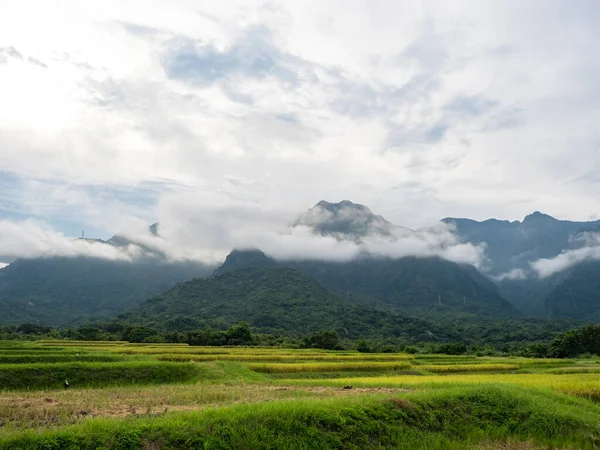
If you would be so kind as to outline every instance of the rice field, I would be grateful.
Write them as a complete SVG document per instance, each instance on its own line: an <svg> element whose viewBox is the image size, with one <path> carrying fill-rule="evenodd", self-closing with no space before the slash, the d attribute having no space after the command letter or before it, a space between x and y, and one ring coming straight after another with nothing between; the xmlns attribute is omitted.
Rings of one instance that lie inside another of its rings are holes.
<svg viewBox="0 0 600 450"><path fill-rule="evenodd" d="M600 359L540 359L389 353L380 354L308 349L193 347L183 344L133 344L125 342L50 341L18 342L0 342L0 448L141 448L368 448L371 441L376 448L397 448L393 442L400 435L415 448L593 448L600 436ZM215 426L229 436L227 441L215 442ZM247 439L256 438L253 445L245 446L240 428ZM344 435L351 425L356 435ZM494 420L477 422L487 414ZM364 434L365 446L356 447ZM273 438L274 429L279 429L280 438ZM292 436L305 447L295 446ZM433 422L433 415L446 418ZM501 446L514 441L515 447ZM134 435L132 430L146 430Z"/></svg>
<svg viewBox="0 0 600 450"><path fill-rule="evenodd" d="M271 364L247 364L248 369L261 373L287 373L310 372L369 372L381 372L402 370L412 368L411 364L406 362L370 362L349 362L325 363L321 362L317 363L303 363L279 364L275 363Z"/></svg>

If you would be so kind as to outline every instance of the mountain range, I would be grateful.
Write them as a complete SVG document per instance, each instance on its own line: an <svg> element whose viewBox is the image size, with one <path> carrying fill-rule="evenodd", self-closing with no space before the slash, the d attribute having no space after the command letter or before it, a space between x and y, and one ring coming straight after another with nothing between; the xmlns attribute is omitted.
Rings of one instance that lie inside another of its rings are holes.
<svg viewBox="0 0 600 450"><path fill-rule="evenodd" d="M148 326L160 331L184 331L211 328L225 328L241 321L246 321L256 330L263 333L300 336L304 334L326 329L335 330L341 335L350 338L370 336L382 338L417 337L421 341L457 338L450 331L427 321L398 314L383 312L367 306L352 304L311 278L303 275L293 269L282 267L251 267L224 272L206 279L194 279L177 285L165 293L152 298L130 311L119 316L119 320L132 324Z"/></svg>
<svg viewBox="0 0 600 450"><path fill-rule="evenodd" d="M353 257L343 259L309 258L278 260L258 249L234 249L218 267L196 262L171 262L163 254L140 258L130 263L91 258L43 258L16 260L0 271L0 324L31 322L63 326L97 318L105 319L119 315L122 319L139 321L164 329L184 329L197 326L223 327L244 319L262 331L309 331L316 327L348 328L341 318L363 316L369 319L351 326L366 334L365 323L388 330L409 316L429 320L536 318L569 318L591 321L600 321L600 263L595 260L594 246L600 222L574 222L558 220L538 212L529 215L520 223L492 219L481 222L468 219L448 218L441 220L457 242L483 250L485 258L477 267L459 260L453 263L445 252L445 244L427 242L428 230L413 230L391 223L365 206L346 201L335 203L321 201L296 219L291 226L308 228L312 234L358 245L376 239L382 248L393 247L403 238L428 243L417 255L374 252L367 245ZM537 265L540 260L552 262L554 257L567 262L557 269L542 275ZM133 240L116 235L105 243L118 247L128 246ZM161 227L156 223L149 228L157 236ZM287 284L305 286L294 291ZM432 330L434 326L421 324L424 329ZM269 322L270 315L278 320Z"/></svg>
<svg viewBox="0 0 600 450"><path fill-rule="evenodd" d="M600 321L600 241L600 221L578 222L560 220L539 212L535 212L521 221L510 222L493 219L479 222L468 219L447 218L442 221L453 226L463 242L485 245L488 262L483 273L498 284L498 292L526 316L551 318L564 317L592 321ZM536 274L533 267L537 261L556 260L556 271L548 274Z"/></svg>

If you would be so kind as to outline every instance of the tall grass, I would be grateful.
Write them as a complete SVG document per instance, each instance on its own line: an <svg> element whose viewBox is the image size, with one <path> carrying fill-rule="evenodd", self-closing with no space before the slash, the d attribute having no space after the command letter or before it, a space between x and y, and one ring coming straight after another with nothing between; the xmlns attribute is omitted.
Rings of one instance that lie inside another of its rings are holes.
<svg viewBox="0 0 600 450"><path fill-rule="evenodd" d="M593 373L569 374L534 373L502 374L478 373L460 374L452 374L425 376L414 376L410 375L377 377L360 377L316 380L312 379L290 379L278 380L278 384L313 386L322 386L339 387L349 384L359 387L377 388L384 387L396 388L439 389L469 385L514 385L532 388L553 390L572 395L586 398L596 401L600 401L600 376Z"/></svg>
<svg viewBox="0 0 600 450"><path fill-rule="evenodd" d="M339 362L383 361L391 362L396 361L407 361L411 359L408 355L399 355L395 357L384 356L380 357L376 356L362 357L358 355L357 356L315 355L279 355L275 354L271 355L259 354L229 354L217 355L219 354L204 355L180 353L178 354L157 354L157 359L169 361L229 361L252 362L276 362L287 363L299 361L316 361Z"/></svg>
<svg viewBox="0 0 600 450"><path fill-rule="evenodd" d="M0 354L0 364L17 364L40 363L53 363L76 362L112 362L125 360L125 356L108 354L83 354L79 355L75 353L69 354L26 354L4 355Z"/></svg>
<svg viewBox="0 0 600 450"><path fill-rule="evenodd" d="M70 352L76 352L76 349L66 349L62 347L44 347L36 346L34 347L20 347L0 348L0 354L4 354L21 353L25 352L30 353L60 353L72 351Z"/></svg>
<svg viewBox="0 0 600 450"><path fill-rule="evenodd" d="M114 363L86 363L28 364L6 364L0 365L0 389L5 390L62 389L64 381L68 380L71 388L94 386L98 387L110 385L162 383L188 381L200 376L202 368L194 363L144 362L116 362Z"/></svg>
<svg viewBox="0 0 600 450"><path fill-rule="evenodd" d="M402 370L410 368L412 364L405 362L350 362L346 363L300 363L296 364L292 363L288 364L248 364L247 367L252 370L261 373L287 373L310 372L336 372L340 371L347 372L366 372L389 371Z"/></svg>
<svg viewBox="0 0 600 450"><path fill-rule="evenodd" d="M460 449L480 447L496 442L529 442L524 448L594 448L599 437L597 425L600 421L600 408L583 401L511 387L511 388L486 387L465 387L441 391L406 394L403 398L360 397L328 400L300 400L277 403L260 403L192 413L180 413L159 417L149 417L125 420L93 420L56 431L18 433L10 437L0 438L0 449L114 449L162 449L233 448L256 449L359 449L368 448L391 449Z"/></svg>
<svg viewBox="0 0 600 450"><path fill-rule="evenodd" d="M512 364L464 364L462 365L429 365L419 366L420 369L435 373L456 373L479 372L489 372L518 370L520 365Z"/></svg>

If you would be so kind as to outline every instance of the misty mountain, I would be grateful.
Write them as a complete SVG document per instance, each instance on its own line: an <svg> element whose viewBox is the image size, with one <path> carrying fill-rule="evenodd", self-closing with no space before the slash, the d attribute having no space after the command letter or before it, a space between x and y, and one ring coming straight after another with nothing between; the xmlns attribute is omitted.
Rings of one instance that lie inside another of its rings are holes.
<svg viewBox="0 0 600 450"><path fill-rule="evenodd" d="M572 318L595 323L600 322L600 262L596 261L591 261L582 263L561 274L561 280L549 292L544 300L544 311L546 316L552 318Z"/></svg>
<svg viewBox="0 0 600 450"><path fill-rule="evenodd" d="M314 280L288 268L274 267L256 267L230 271L205 279L195 279L177 285L163 294L155 296L132 310L119 316L119 321L149 326L162 331L184 331L209 327L223 329L245 320L258 332L299 336L312 332L327 329L335 330L342 336L352 338L364 336L403 337L409 340L457 339L450 331L423 320L387 313L363 306L351 304Z"/></svg>
<svg viewBox="0 0 600 450"><path fill-rule="evenodd" d="M346 262L336 262L312 260L294 261L277 261L269 257L259 250L240 251L236 250L229 255L223 265L216 269L214 274L218 276L225 273L249 267L284 267L291 268L306 276L313 278L321 284L347 299L351 303L375 307L379 309L422 317L444 318L461 316L466 317L502 317L519 316L518 312L496 292L495 286L472 267L466 269L455 263L437 258L417 258L413 257L397 259L365 257Z"/></svg>
<svg viewBox="0 0 600 450"><path fill-rule="evenodd" d="M317 233L324 236L332 236L342 240L360 241L360 239L368 235L390 236L396 231L404 229L389 222L379 215L373 214L370 209L366 206L346 200L336 203L332 203L325 201L321 201L304 213L300 215L293 226L307 226Z"/></svg>
<svg viewBox="0 0 600 450"><path fill-rule="evenodd" d="M125 247L132 244L138 246L144 250L151 253L155 253L157 250L148 248L138 242L135 242L128 238L120 234L116 234L104 242L116 247ZM150 234L154 236L158 236L158 223L154 223L147 228Z"/></svg>
<svg viewBox="0 0 600 450"><path fill-rule="evenodd" d="M572 238L581 232L594 230L600 227L600 221L582 222L575 222L556 219L546 214L535 212L524 218L523 222L517 221L512 222L493 219L480 222L469 219L449 218L443 219L442 222L454 225L462 241L474 244L486 244L486 255L489 260L489 264L486 268L489 274L494 276L509 272L514 269L529 270L531 262L535 261L541 258L552 258L559 254L566 249L573 248Z"/></svg>
<svg viewBox="0 0 600 450"><path fill-rule="evenodd" d="M376 241L380 249L400 243L406 238L426 256L386 257L359 250L353 259L331 260L307 256L284 261L271 258L258 250L233 250L213 273L217 277L243 268L288 268L313 279L350 303L383 311L440 319L517 317L521 312L529 317L569 317L580 319L595 317L596 305L600 305L600 290L595 289L596 265L576 266L544 278L532 274L530 263L541 258L552 258L567 249L576 249L589 244L590 234L585 232L598 230L600 222L576 222L562 221L537 212L528 216L520 223L492 219L482 222L465 219L448 218L442 221L455 227L458 238L443 229L444 239L427 230L412 230L393 224L364 206L346 200L338 203L322 201L298 217L291 227L308 227L315 236L332 236L343 244L350 243L361 250L364 242ZM197 262L171 263L164 255L135 243L135 239L116 235L104 243L123 250L134 243L150 256L135 258L130 262L83 257L18 260L0 271L0 323L45 322L56 325L66 324L85 316L109 316L120 313L182 281L210 275L214 268ZM434 255L442 255L443 246L461 242L486 246L487 272L481 273L473 265L455 263ZM149 227L150 234L159 236L158 223ZM507 272L513 275L498 277Z"/></svg>
<svg viewBox="0 0 600 450"><path fill-rule="evenodd" d="M27 322L61 325L66 325L90 316L103 317L110 317L138 304L151 296L166 290L176 283L195 277L208 275L214 268L196 263L170 263L157 259L148 258L132 262L107 260L96 258L55 258L23 259L15 261L5 268L0 270L0 324L15 324Z"/></svg>
<svg viewBox="0 0 600 450"><path fill-rule="evenodd" d="M486 256L489 260L486 273L492 277L497 277L498 292L526 316L551 318L562 317L586 320L600 320L600 289L596 289L600 278L600 267L599 263L587 262L564 269L545 277L540 277L531 270L531 263L543 258L553 258L565 251L583 248L588 245L589 232L597 232L600 228L600 221L580 222L558 220L546 214L535 212L521 221L510 222L492 219L481 222L468 219L446 218L444 222L454 225L462 241L486 245Z"/></svg>

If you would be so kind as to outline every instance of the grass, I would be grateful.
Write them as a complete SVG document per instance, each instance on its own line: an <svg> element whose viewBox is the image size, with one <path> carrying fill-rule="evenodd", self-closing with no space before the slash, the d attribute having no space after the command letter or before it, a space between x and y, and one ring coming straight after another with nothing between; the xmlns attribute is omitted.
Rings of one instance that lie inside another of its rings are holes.
<svg viewBox="0 0 600 450"><path fill-rule="evenodd" d="M261 373L286 373L309 372L315 372L362 371L364 372L391 371L407 369L412 366L406 362L366 362L362 363L358 362L350 362L348 363L315 363L283 364L248 364L247 367L252 370Z"/></svg>
<svg viewBox="0 0 600 450"><path fill-rule="evenodd" d="M203 355L187 353L177 353L173 354L158 354L157 359L171 361L246 361L253 362L257 361L280 362L313 361L343 362L344 361L352 362L371 361L407 361L411 359L410 355L370 355L366 356L356 355L305 354L238 354L209 354Z"/></svg>
<svg viewBox="0 0 600 450"><path fill-rule="evenodd" d="M436 373L458 373L481 372L488 372L505 371L518 370L521 366L514 364L484 364L472 364L466 365L462 364L434 365L429 365L421 366L419 367L426 371Z"/></svg>
<svg viewBox="0 0 600 450"><path fill-rule="evenodd" d="M0 365L5 364L16 364L39 363L53 363L76 362L112 362L125 360L125 358L119 355L93 354L81 354L81 355L72 353L62 354L41 354L26 354L0 355Z"/></svg>
<svg viewBox="0 0 600 450"><path fill-rule="evenodd" d="M369 388L402 388L424 390L451 388L463 385L514 385L531 388L552 390L600 402L600 377L594 374L569 374L563 375L544 373L526 374L522 373L514 374L481 374L457 374L426 376L412 376L408 375L398 376L342 378L326 380L319 380L279 379L277 383L295 385L339 387L351 384L358 387Z"/></svg>
<svg viewBox="0 0 600 450"><path fill-rule="evenodd" d="M93 386L105 386L127 384L144 384L188 381L201 376L203 367L192 363L140 362L129 362L100 363L10 364L0 365L0 385L3 390L60 389L64 388L63 384L67 379L71 388Z"/></svg>
<svg viewBox="0 0 600 450"><path fill-rule="evenodd" d="M93 449L258 448L324 449L333 448L480 449L597 448L600 438L598 427L600 420L600 365L597 359L566 360L436 355L370 354L304 349L197 347L168 344L133 344L122 342L49 341L40 343L0 343L0 449ZM69 380L71 388L63 389L64 378Z"/></svg>
<svg viewBox="0 0 600 450"><path fill-rule="evenodd" d="M36 449L97 448L124 449L174 448L183 449L201 448L288 449L358 449L369 448L392 449L454 449L477 448L481 443L515 441L556 448L594 448L599 437L596 426L600 420L600 408L585 402L554 394L549 395L516 387L504 388L484 386L455 388L443 391L410 393L402 397L366 396L325 400L299 400L242 405L196 412L125 419L94 419L58 430L16 432L12 436L0 439L0 449Z"/></svg>
<svg viewBox="0 0 600 450"><path fill-rule="evenodd" d="M0 397L0 436L29 428L56 427L74 424L93 417L129 418L142 416L162 414L169 412L198 410L242 403L265 401L275 401L313 397L323 398L352 393L348 391L336 389L312 389L281 387L258 383L229 385L226 389L220 384L207 383L203 381L191 384L171 384L144 386L137 385L113 387L107 387L102 389L86 388L75 390L12 392L8 395Z"/></svg>
<svg viewBox="0 0 600 450"><path fill-rule="evenodd" d="M555 369L550 369L546 371L547 373L560 374L566 374L589 373L600 373L600 367L580 366L573 367L567 367Z"/></svg>

